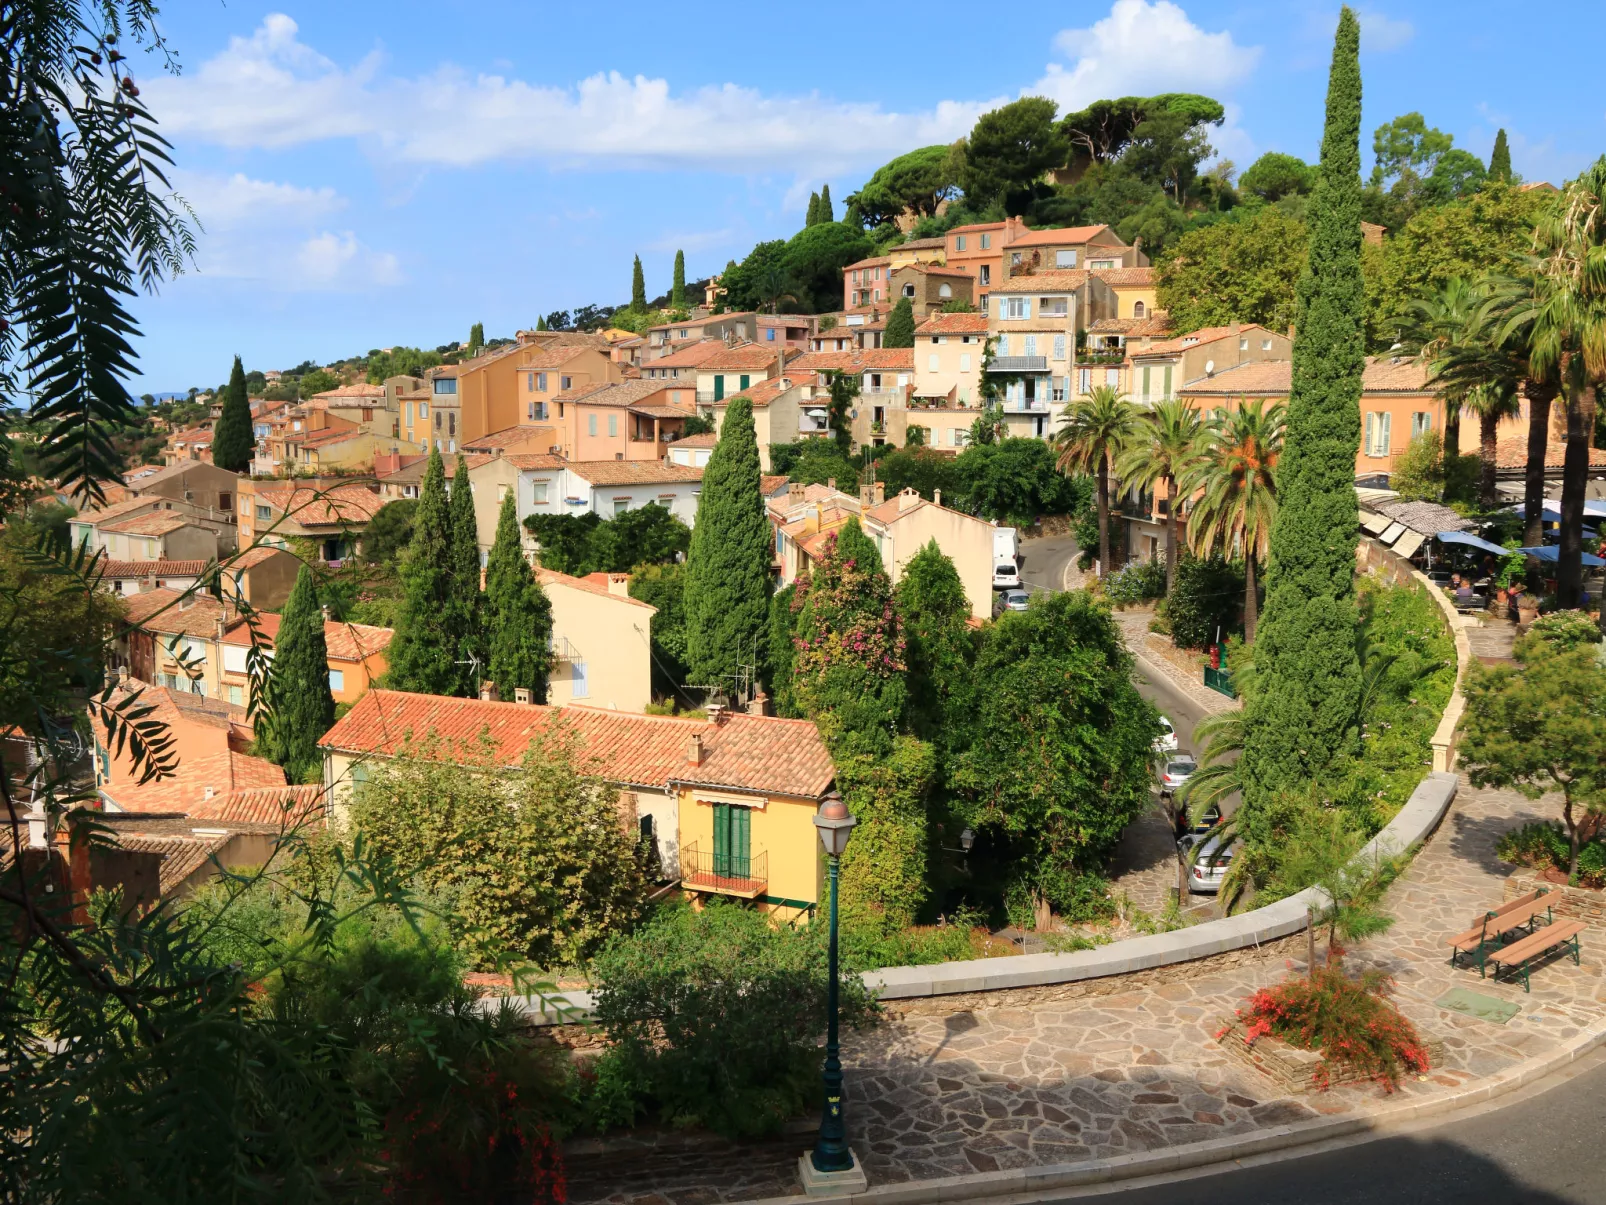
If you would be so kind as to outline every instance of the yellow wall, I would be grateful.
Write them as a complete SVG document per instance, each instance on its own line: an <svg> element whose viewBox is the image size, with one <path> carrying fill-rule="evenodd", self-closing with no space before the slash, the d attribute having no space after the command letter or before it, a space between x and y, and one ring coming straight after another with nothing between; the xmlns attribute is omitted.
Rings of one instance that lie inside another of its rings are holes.
<svg viewBox="0 0 1606 1205"><path fill-rule="evenodd" d="M751 807L750 851L755 859L760 852L767 853L768 878L765 893L768 897L817 903L821 898L822 872L820 843L812 820L818 801L784 796L763 797L682 787L679 806L680 848L686 851L693 843L704 857L713 854L713 805L729 803Z"/></svg>
<svg viewBox="0 0 1606 1205"><path fill-rule="evenodd" d="M548 702L556 707L572 703L642 714L651 699L650 630L654 610L629 599L610 596L549 579L542 585L552 605L554 639L561 650L566 639L585 664L587 696L574 696L574 664L568 660L555 661L550 672Z"/></svg>
<svg viewBox="0 0 1606 1205"><path fill-rule="evenodd" d="M1152 317L1157 307L1157 289L1154 285L1140 287L1111 285L1117 299L1117 312L1115 317L1123 319L1134 318L1134 305L1141 301L1145 307L1143 318Z"/></svg>

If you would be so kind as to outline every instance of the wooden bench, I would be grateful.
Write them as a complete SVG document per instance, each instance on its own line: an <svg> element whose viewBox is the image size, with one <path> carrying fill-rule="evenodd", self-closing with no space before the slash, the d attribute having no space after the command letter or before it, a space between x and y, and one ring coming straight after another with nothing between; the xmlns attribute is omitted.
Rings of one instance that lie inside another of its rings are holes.
<svg viewBox="0 0 1606 1205"><path fill-rule="evenodd" d="M1540 889L1514 899L1493 910L1487 912L1465 932L1450 939L1451 951L1450 960L1452 967L1461 955L1469 955L1476 959L1482 977L1484 970L1487 950L1497 945L1513 930L1526 925L1532 933L1534 921L1544 912L1546 925L1552 921L1548 899L1548 889Z"/></svg>
<svg viewBox="0 0 1606 1205"><path fill-rule="evenodd" d="M1521 972L1525 991L1530 991L1529 966L1535 960L1558 948L1571 952L1577 965L1580 961L1579 934L1587 927L1584 922L1576 920L1563 920L1554 922L1513 943L1490 952L1487 957L1488 962L1495 964L1497 979L1500 967Z"/></svg>

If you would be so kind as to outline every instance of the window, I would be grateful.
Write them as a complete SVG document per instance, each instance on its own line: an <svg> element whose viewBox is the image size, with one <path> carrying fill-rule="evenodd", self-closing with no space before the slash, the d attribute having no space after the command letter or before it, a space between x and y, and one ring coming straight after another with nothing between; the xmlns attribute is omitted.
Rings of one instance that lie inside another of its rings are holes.
<svg viewBox="0 0 1606 1205"><path fill-rule="evenodd" d="M598 433L597 417L594 413L587 416L588 428L588 435L595 437Z"/></svg>
<svg viewBox="0 0 1606 1205"><path fill-rule="evenodd" d="M1389 454L1390 440L1391 414L1387 412L1368 412L1365 417L1365 446L1366 456L1381 457Z"/></svg>
<svg viewBox="0 0 1606 1205"><path fill-rule="evenodd" d="M1144 302L1138 301L1134 303L1132 313L1133 318L1138 319L1145 317L1146 309Z"/></svg>
<svg viewBox="0 0 1606 1205"><path fill-rule="evenodd" d="M970 353L961 353L959 360L959 367L961 372L967 372L971 370L971 357Z"/></svg>
<svg viewBox="0 0 1606 1205"><path fill-rule="evenodd" d="M608 434L611 439L618 436L618 416L615 414L608 414Z"/></svg>
<svg viewBox="0 0 1606 1205"><path fill-rule="evenodd" d="M1053 336L1053 359L1058 360L1064 360L1066 357L1066 337L1062 332Z"/></svg>
<svg viewBox="0 0 1606 1205"><path fill-rule="evenodd" d="M1069 299L1065 297L1046 297L1039 299L1039 314L1043 317L1063 317L1069 314Z"/></svg>
<svg viewBox="0 0 1606 1205"><path fill-rule="evenodd" d="M572 662L571 675L571 697L576 698L589 698L589 691L585 661L577 660Z"/></svg>
<svg viewBox="0 0 1606 1205"><path fill-rule="evenodd" d="M418 405L418 414L421 419L427 419L429 416L429 406L427 402L420 402Z"/></svg>
<svg viewBox="0 0 1606 1205"><path fill-rule="evenodd" d="M244 674L248 672L248 648L241 645L225 645L223 649L223 668L225 672Z"/></svg>
<svg viewBox="0 0 1606 1205"><path fill-rule="evenodd" d="M1270 351L1273 345L1271 339L1267 338L1261 340L1260 346L1262 351Z"/></svg>
<svg viewBox="0 0 1606 1205"><path fill-rule="evenodd" d="M928 371L933 372L939 372L940 358L938 353L933 352L928 355Z"/></svg>
<svg viewBox="0 0 1606 1205"><path fill-rule="evenodd" d="M230 705L239 707L244 705L244 692L242 687L235 685L229 685L227 688L227 698Z"/></svg>
<svg viewBox="0 0 1606 1205"><path fill-rule="evenodd" d="M1412 438L1431 432L1432 428L1432 416L1430 412L1415 412L1412 416Z"/></svg>
<svg viewBox="0 0 1606 1205"><path fill-rule="evenodd" d="M725 393L725 379L722 373L713 375L714 393L714 401L717 402L723 400Z"/></svg>
<svg viewBox="0 0 1606 1205"><path fill-rule="evenodd" d="M1086 368L1079 369L1079 376L1078 389L1080 394L1086 394L1090 392L1091 388L1091 376L1090 369Z"/></svg>
<svg viewBox="0 0 1606 1205"><path fill-rule="evenodd" d="M1106 368L1105 377L1105 383L1112 388L1118 388L1120 380L1120 368Z"/></svg>
<svg viewBox="0 0 1606 1205"><path fill-rule="evenodd" d="M775 341L775 328L771 327L772 328L766 328L766 337L767 341Z"/></svg>
<svg viewBox="0 0 1606 1205"><path fill-rule="evenodd" d="M548 503L548 497L549 483L545 481L537 481L532 483L532 505L543 506Z"/></svg>
<svg viewBox="0 0 1606 1205"><path fill-rule="evenodd" d="M536 374L535 380L535 388L541 392L547 392L548 384L547 374L543 372Z"/></svg>
<svg viewBox="0 0 1606 1205"><path fill-rule="evenodd" d="M939 286L938 293L939 298L944 299L950 299L952 296L952 287L945 283Z"/></svg>
<svg viewBox="0 0 1606 1205"><path fill-rule="evenodd" d="M534 403L534 411L536 419L541 420L545 420L548 415L548 407L545 401Z"/></svg>
<svg viewBox="0 0 1606 1205"><path fill-rule="evenodd" d="M661 494L657 496L657 504L666 509L671 509L675 501L675 494Z"/></svg>
<svg viewBox="0 0 1606 1205"><path fill-rule="evenodd" d="M272 511L270 506L262 504L257 504L255 508L255 516L258 521L270 521L272 518Z"/></svg>
<svg viewBox="0 0 1606 1205"><path fill-rule="evenodd" d="M964 251L966 248L966 235L956 235L955 242L955 247L956 251Z"/></svg>
<svg viewBox="0 0 1606 1205"><path fill-rule="evenodd" d="M328 671L329 685L331 692L339 692L344 690L344 674L342 670L336 670L332 669Z"/></svg>
<svg viewBox="0 0 1606 1205"><path fill-rule="evenodd" d="M1010 355L1009 335L1005 334L1001 334L998 338L996 355L1001 357Z"/></svg>
<svg viewBox="0 0 1606 1205"><path fill-rule="evenodd" d="M1055 252L1055 267L1062 269L1074 269L1077 264L1077 252L1073 249L1062 249Z"/></svg>
<svg viewBox="0 0 1606 1205"><path fill-rule="evenodd" d="M224 510L232 510L232 494L228 491L220 491L219 496L218 508Z"/></svg>
<svg viewBox="0 0 1606 1205"><path fill-rule="evenodd" d="M747 374L741 374L739 379L740 379L739 389L745 391L749 386L751 377Z"/></svg>
<svg viewBox="0 0 1606 1205"><path fill-rule="evenodd" d="M913 284L905 284L902 288L902 296L913 299L916 293L915 288Z"/></svg>
<svg viewBox="0 0 1606 1205"><path fill-rule="evenodd" d="M990 265L981 265L979 269L979 283L984 286L990 285Z"/></svg>
<svg viewBox="0 0 1606 1205"><path fill-rule="evenodd" d="M456 411L450 411L447 413L448 425L448 434L455 437L455 427Z"/></svg>
<svg viewBox="0 0 1606 1205"><path fill-rule="evenodd" d="M527 421L534 421L536 417L536 403L532 402L527 403Z"/></svg>
<svg viewBox="0 0 1606 1205"><path fill-rule="evenodd" d="M566 375L560 377L560 391L570 391L572 378Z"/></svg>
<svg viewBox="0 0 1606 1205"><path fill-rule="evenodd" d="M366 783L371 779L367 763L359 761L351 764L351 780L354 785L360 785Z"/></svg>
<svg viewBox="0 0 1606 1205"><path fill-rule="evenodd" d="M625 514L629 511L631 503L631 499L627 497L613 499L613 513L615 517Z"/></svg>
<svg viewBox="0 0 1606 1205"><path fill-rule="evenodd" d="M434 426L437 431L441 430L442 422L442 411L437 410L434 416Z"/></svg>
<svg viewBox="0 0 1606 1205"><path fill-rule="evenodd" d="M1035 357L1037 354L1037 336L1034 334L1029 334L1025 336L1023 354L1028 357Z"/></svg>
<svg viewBox="0 0 1606 1205"><path fill-rule="evenodd" d="M1029 298L1019 297L1004 297L1000 303L1001 310L1000 317L1007 319L1031 319L1031 302Z"/></svg>
<svg viewBox="0 0 1606 1205"><path fill-rule="evenodd" d="M1239 344L1239 351L1247 351L1249 342L1247 337L1240 337Z"/></svg>
<svg viewBox="0 0 1606 1205"><path fill-rule="evenodd" d="M989 249L991 244L991 235L987 233L980 234L980 247L984 250Z"/></svg>
<svg viewBox="0 0 1606 1205"><path fill-rule="evenodd" d="M746 879L751 872L750 829L750 809L741 805L715 804L714 809L714 874Z"/></svg>
<svg viewBox="0 0 1606 1205"><path fill-rule="evenodd" d="M184 660L193 665L204 665L206 659L207 645L204 640L192 637L184 638Z"/></svg>
<svg viewBox="0 0 1606 1205"><path fill-rule="evenodd" d="M457 391L457 381L453 378L438 378L433 383L433 394L438 395L455 395Z"/></svg>
<svg viewBox="0 0 1606 1205"><path fill-rule="evenodd" d="M1011 254L1011 266L1019 266L1022 261L1022 254L1017 252Z"/></svg>

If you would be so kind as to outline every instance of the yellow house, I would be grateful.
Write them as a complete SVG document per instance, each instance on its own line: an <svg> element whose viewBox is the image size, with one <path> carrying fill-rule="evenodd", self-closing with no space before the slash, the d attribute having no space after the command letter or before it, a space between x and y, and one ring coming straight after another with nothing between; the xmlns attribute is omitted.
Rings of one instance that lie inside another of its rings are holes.
<svg viewBox="0 0 1606 1205"><path fill-rule="evenodd" d="M719 401L704 403L703 412L713 418L716 438L722 430L729 403L739 396L750 400L763 472L772 472L770 448L773 443L792 443L804 435L821 434L825 429L824 421L818 415L829 403L829 385L819 374L811 372L790 372L779 376L762 379ZM674 453L678 444L670 444L668 450L672 462L676 462Z"/></svg>
<svg viewBox="0 0 1606 1205"><path fill-rule="evenodd" d="M961 449L968 441L969 431L981 407L982 363L985 357L989 319L985 313L937 313L916 327L913 363L914 371L907 423L926 428L925 446L946 449Z"/></svg>
<svg viewBox="0 0 1606 1205"><path fill-rule="evenodd" d="M812 817L834 778L834 767L813 722L715 711L708 719L639 715L581 706L556 707L486 698L467 699L374 689L363 696L323 738L324 778L337 820L348 810L353 785L369 778L372 763L402 753L412 737L440 736L440 757L454 756L452 747L488 741L498 765L515 768L535 740L559 734L572 736L587 770L620 788L620 821L656 849L664 877L695 897L729 896L753 901L757 907L787 921L812 912L822 899L823 861Z"/></svg>
<svg viewBox="0 0 1606 1205"><path fill-rule="evenodd" d="M548 702L556 706L578 703L621 711L644 712L651 699L651 623L657 609L628 595L629 574L594 573L582 579L543 569L536 574L551 604L553 662L548 679Z"/></svg>
<svg viewBox="0 0 1606 1205"><path fill-rule="evenodd" d="M1116 313L1112 316L1118 319L1144 319L1153 317L1157 308L1156 269L1146 266L1093 269L1092 275L1109 286L1116 296Z"/></svg>

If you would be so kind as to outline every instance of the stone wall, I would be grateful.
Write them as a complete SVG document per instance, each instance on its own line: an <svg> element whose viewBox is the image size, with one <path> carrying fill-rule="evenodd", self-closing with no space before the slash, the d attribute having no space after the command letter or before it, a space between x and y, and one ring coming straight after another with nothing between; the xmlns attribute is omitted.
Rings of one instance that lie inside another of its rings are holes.
<svg viewBox="0 0 1606 1205"><path fill-rule="evenodd" d="M1504 899L1509 900L1540 889L1549 891L1548 901L1553 915L1581 920L1593 926L1606 927L1606 891L1555 883L1541 877L1535 871L1523 869L1506 878Z"/></svg>

